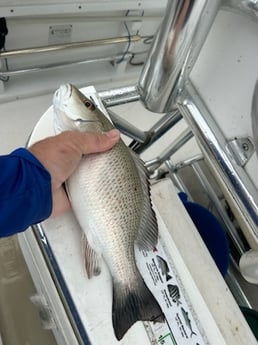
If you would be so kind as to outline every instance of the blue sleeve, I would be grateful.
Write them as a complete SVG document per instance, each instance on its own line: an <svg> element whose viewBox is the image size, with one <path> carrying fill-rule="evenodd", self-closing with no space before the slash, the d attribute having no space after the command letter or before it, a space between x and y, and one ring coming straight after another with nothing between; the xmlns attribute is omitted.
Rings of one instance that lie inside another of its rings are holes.
<svg viewBox="0 0 258 345"><path fill-rule="evenodd" d="M23 231L29 226L45 219L51 214L52 208L51 178L49 173L42 165L29 151L24 148L19 148L8 155L0 156L0 237L8 236Z"/></svg>

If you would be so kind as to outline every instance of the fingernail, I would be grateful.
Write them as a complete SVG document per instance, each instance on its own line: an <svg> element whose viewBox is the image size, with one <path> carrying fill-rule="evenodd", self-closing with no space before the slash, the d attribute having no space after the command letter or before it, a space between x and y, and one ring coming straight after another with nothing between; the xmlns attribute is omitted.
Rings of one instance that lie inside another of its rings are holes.
<svg viewBox="0 0 258 345"><path fill-rule="evenodd" d="M113 129L111 130L107 132L106 131L106 135L110 138L118 138L120 136L120 132L116 129Z"/></svg>

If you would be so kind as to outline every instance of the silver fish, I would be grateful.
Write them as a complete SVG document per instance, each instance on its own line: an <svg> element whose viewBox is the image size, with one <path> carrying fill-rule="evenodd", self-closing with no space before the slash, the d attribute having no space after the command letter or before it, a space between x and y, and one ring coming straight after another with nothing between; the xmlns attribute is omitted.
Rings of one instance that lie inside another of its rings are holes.
<svg viewBox="0 0 258 345"><path fill-rule="evenodd" d="M183 307L181 307L181 311L184 318L185 322L187 326L190 330L191 334L190 335L191 338L193 335L197 335L196 332L194 332L192 328L191 321L189 318L188 313Z"/></svg>
<svg viewBox="0 0 258 345"><path fill-rule="evenodd" d="M143 163L121 140L107 152L88 155L82 158L80 165L66 183L66 187L73 210L79 223L85 234L85 267L89 278L100 273L101 269L99 260L102 255L108 266L113 279L113 295L112 318L116 339L120 340L131 326L138 320L147 321L163 321L163 314L159 305L145 284L137 268L135 260L134 245L138 245L141 249L152 250L157 243L158 229L156 218L151 202L147 172ZM55 117L55 126L57 132L74 129L81 131L103 132L113 128L112 124L92 100L81 93L77 88L70 84L63 85L55 92L53 102Z"/></svg>

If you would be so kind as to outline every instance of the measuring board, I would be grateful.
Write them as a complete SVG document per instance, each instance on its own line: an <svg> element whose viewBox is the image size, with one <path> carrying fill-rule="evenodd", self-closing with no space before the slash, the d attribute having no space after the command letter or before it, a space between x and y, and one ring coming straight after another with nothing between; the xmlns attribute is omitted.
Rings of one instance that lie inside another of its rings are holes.
<svg viewBox="0 0 258 345"><path fill-rule="evenodd" d="M152 344L169 345L208 345L209 343L205 333L201 326L199 319L194 311L177 270L170 255L168 255L163 239L159 238L158 244L153 251L140 250L135 246L137 265L147 285L150 289L159 303L166 319L164 323L159 323L145 322L146 330L151 340ZM159 225L163 220L158 217Z"/></svg>

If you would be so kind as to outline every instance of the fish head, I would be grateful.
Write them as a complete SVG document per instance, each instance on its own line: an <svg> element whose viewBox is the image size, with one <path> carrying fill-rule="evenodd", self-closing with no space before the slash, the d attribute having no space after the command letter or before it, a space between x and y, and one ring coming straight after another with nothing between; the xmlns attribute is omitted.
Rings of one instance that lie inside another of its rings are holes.
<svg viewBox="0 0 258 345"><path fill-rule="evenodd" d="M56 133L58 133L67 130L72 130L85 131L96 130L95 125L99 123L98 114L96 106L91 98L86 96L82 93L74 86L71 84L64 84L59 87L54 94L53 99L53 106L55 115L54 122L55 129Z"/></svg>

